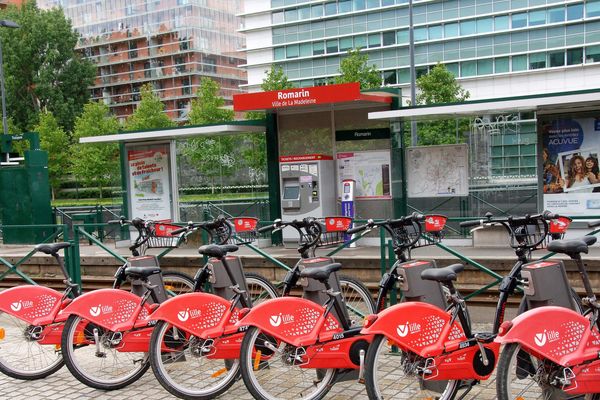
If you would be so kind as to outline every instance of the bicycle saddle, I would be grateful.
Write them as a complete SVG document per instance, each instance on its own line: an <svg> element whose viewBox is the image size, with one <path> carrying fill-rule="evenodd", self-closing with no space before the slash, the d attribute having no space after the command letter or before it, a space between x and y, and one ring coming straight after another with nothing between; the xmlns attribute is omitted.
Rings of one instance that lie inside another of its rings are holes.
<svg viewBox="0 0 600 400"><path fill-rule="evenodd" d="M568 254L566 255L582 253L588 254L588 243L581 239L576 239L574 240L554 240L548 244L547 249L552 252L559 253Z"/></svg>
<svg viewBox="0 0 600 400"><path fill-rule="evenodd" d="M213 244L201 246L198 250L199 253L210 257L214 257L218 259L221 259L228 253L237 251L240 248L236 245L216 245Z"/></svg>
<svg viewBox="0 0 600 400"><path fill-rule="evenodd" d="M331 273L335 272L341 269L341 263L333 263L318 267L312 267L306 268L300 272L300 277L312 278L321 282L326 281L329 277Z"/></svg>
<svg viewBox="0 0 600 400"><path fill-rule="evenodd" d="M590 235L587 235L577 239L583 241L589 246L590 246L596 243L598 237Z"/></svg>
<svg viewBox="0 0 600 400"><path fill-rule="evenodd" d="M434 281L441 282L453 281L457 279L457 275L464 270L464 264L455 264L442 268L432 268L424 270L421 274L421 278L425 280L430 280Z"/></svg>
<svg viewBox="0 0 600 400"><path fill-rule="evenodd" d="M70 247L71 245L70 243L66 242L58 242L60 243L44 244L40 244L35 246L35 250L49 255L56 254L59 250Z"/></svg>
<svg viewBox="0 0 600 400"><path fill-rule="evenodd" d="M125 276L129 276L145 278L150 276L161 272L161 269L158 267L137 267L127 266L124 271Z"/></svg>

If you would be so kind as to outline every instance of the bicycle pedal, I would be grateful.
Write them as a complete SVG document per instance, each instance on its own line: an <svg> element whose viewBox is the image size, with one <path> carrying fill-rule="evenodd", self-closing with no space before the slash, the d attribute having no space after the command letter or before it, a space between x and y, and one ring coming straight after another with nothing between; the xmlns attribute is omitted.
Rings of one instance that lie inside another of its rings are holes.
<svg viewBox="0 0 600 400"><path fill-rule="evenodd" d="M497 335L493 333L485 332L481 332L483 333L478 333L474 335L474 337L477 342L485 344L493 342Z"/></svg>

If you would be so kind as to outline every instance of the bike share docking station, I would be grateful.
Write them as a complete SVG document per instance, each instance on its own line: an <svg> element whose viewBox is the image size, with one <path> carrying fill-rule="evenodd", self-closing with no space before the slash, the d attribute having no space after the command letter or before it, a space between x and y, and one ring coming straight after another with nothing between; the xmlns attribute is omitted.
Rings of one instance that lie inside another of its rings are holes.
<svg viewBox="0 0 600 400"><path fill-rule="evenodd" d="M399 93L397 89L381 89L376 92L361 92L359 83L330 85L234 95L234 110L238 112L263 111L267 113L267 151L269 175L269 195L271 206L271 219L281 218L286 221L311 217L341 216L366 218L392 218L394 213L392 174L398 173L392 167L393 144L390 124L369 120L368 113L375 111L388 111L397 106ZM299 234L292 229L283 230L283 241L292 243L297 241Z"/></svg>

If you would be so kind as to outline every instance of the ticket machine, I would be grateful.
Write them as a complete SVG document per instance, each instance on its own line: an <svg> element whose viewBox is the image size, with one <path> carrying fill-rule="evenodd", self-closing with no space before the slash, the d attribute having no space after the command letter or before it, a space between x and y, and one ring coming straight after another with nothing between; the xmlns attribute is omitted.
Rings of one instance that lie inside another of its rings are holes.
<svg viewBox="0 0 600 400"><path fill-rule="evenodd" d="M288 220L299 219L310 216L315 217L321 217L329 215L336 215L335 172L335 164L332 157L323 155L307 155L299 156L280 157L281 200L282 212L282 220ZM298 234L292 229L283 230L284 240L290 241L298 239Z"/></svg>

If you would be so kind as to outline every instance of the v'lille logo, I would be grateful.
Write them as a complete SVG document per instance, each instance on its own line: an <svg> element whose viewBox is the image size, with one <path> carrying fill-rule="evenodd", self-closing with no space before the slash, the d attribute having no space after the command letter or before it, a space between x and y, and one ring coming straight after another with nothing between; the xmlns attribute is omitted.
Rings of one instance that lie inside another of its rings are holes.
<svg viewBox="0 0 600 400"><path fill-rule="evenodd" d="M91 316L96 317L100 315L101 311L101 306L99 303L99 305L95 307L91 307L90 310L90 315L93 315Z"/></svg>
<svg viewBox="0 0 600 400"><path fill-rule="evenodd" d="M184 322L188 320L189 318L189 309L184 310L186 311L179 311L177 315L178 319L182 322Z"/></svg>
<svg viewBox="0 0 600 400"><path fill-rule="evenodd" d="M397 328L397 334L401 337L405 337L408 335L409 331L409 327L408 322L407 323L403 325L399 325Z"/></svg>
<svg viewBox="0 0 600 400"><path fill-rule="evenodd" d="M22 302L20 301L19 301L11 304L11 309L15 312L19 312L21 310L22 306Z"/></svg>
<svg viewBox="0 0 600 400"><path fill-rule="evenodd" d="M281 315L274 315L269 318L269 320L270 324L274 327L277 327L281 325L282 319Z"/></svg>
<svg viewBox="0 0 600 400"><path fill-rule="evenodd" d="M542 347L546 344L547 340L547 337L545 332L541 333L536 333L534 337L535 344L540 347Z"/></svg>

